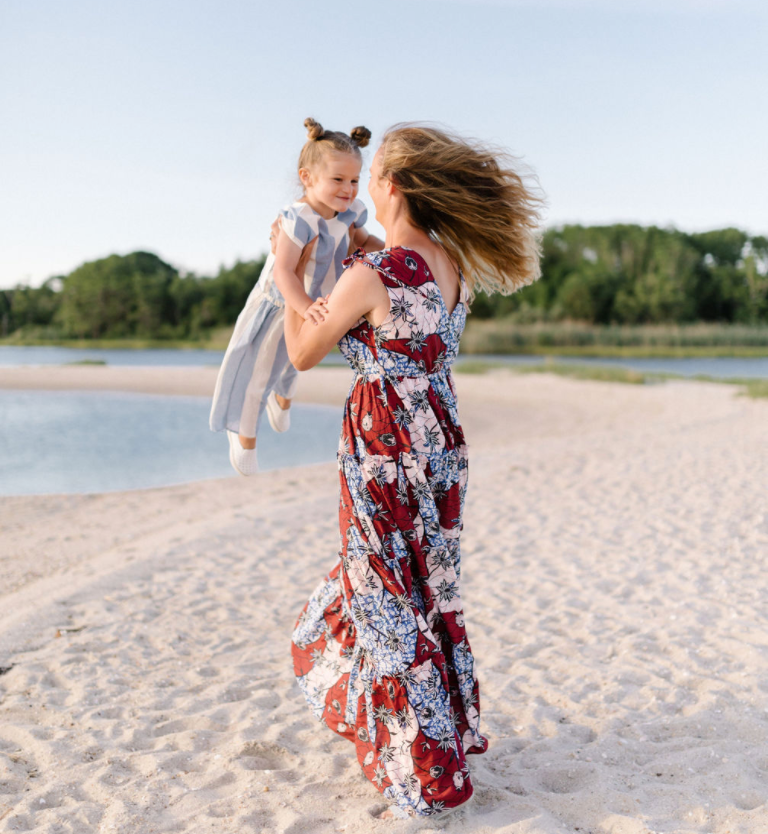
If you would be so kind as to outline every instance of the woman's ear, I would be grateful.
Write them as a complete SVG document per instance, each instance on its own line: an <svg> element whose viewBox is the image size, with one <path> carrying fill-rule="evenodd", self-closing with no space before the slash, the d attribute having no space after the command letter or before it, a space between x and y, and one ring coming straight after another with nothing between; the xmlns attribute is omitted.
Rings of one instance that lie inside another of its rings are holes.
<svg viewBox="0 0 768 834"><path fill-rule="evenodd" d="M312 183L311 173L308 168L299 168L299 177L302 184L305 188L311 187Z"/></svg>
<svg viewBox="0 0 768 834"><path fill-rule="evenodd" d="M387 193L391 196L397 191L399 190L398 185L393 175L389 175L384 177L386 184Z"/></svg>

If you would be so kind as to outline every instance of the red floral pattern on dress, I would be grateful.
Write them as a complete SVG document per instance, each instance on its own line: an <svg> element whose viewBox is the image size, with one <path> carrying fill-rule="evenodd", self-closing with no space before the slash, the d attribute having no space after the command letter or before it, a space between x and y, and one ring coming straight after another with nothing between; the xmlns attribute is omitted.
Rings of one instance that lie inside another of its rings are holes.
<svg viewBox="0 0 768 834"><path fill-rule="evenodd" d="M461 299L450 314L426 263L416 251L399 247L368 255L358 251L346 263L358 262L376 270L390 296L390 313L378 328L362 319L338 344L356 374L345 407L339 452L341 553L339 561L314 592L298 619L291 644L297 681L315 714L333 730L353 742L366 777L405 815L430 815L466 802L473 791L465 754L485 752L487 741L479 732L479 692L460 599L460 535L467 476L467 455L450 368L455 359L466 316L466 287L462 276Z"/></svg>

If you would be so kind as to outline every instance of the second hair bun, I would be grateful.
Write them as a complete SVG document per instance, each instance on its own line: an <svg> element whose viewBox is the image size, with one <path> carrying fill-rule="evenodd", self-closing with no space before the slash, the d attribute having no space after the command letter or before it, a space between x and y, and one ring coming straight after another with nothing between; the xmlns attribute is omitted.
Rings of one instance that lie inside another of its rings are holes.
<svg viewBox="0 0 768 834"><path fill-rule="evenodd" d="M366 127L360 126L356 126L350 132L350 137L355 144L359 147L362 148L367 146L371 137L371 132Z"/></svg>

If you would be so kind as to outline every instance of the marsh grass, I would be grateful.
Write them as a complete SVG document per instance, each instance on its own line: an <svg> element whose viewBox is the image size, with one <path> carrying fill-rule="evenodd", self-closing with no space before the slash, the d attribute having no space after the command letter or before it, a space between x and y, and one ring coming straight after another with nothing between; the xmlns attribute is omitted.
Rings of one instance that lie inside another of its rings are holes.
<svg viewBox="0 0 768 834"><path fill-rule="evenodd" d="M553 354L573 356L638 357L711 357L718 356L751 357L768 356L768 325L737 325L705 323L658 325L592 325L576 322L555 322L517 323L509 319L470 319L462 339L462 354Z"/></svg>
<svg viewBox="0 0 768 834"><path fill-rule="evenodd" d="M768 398L768 380L748 380L745 385L745 394L753 398Z"/></svg>
<svg viewBox="0 0 768 834"><path fill-rule="evenodd" d="M618 382L628 384L644 384L650 380L651 375L635 371L630 369L604 366L595 366L561 363L546 362L541 366L518 366L515 371L523 374L540 373L544 372L575 379L584 380L592 380L608 382Z"/></svg>
<svg viewBox="0 0 768 834"><path fill-rule="evenodd" d="M454 372L465 374L483 374L493 370L505 369L517 374L535 374L550 373L575 379L625 383L626 384L644 384L651 381L658 381L658 377L665 377L666 375L643 373L628 369L618 367L583 365L546 361L542 364L530 365L512 365L500 362L467 360L457 363L454 367Z"/></svg>
<svg viewBox="0 0 768 834"><path fill-rule="evenodd" d="M135 337L113 338L63 338L52 328L42 328L38 327L21 329L7 337L0 339L0 345L23 347L28 346L49 346L82 349L121 349L125 350L144 349L168 349L191 350L203 349L214 350L225 350L233 333L234 324L210 329L203 331L198 338L151 338Z"/></svg>
<svg viewBox="0 0 768 834"><path fill-rule="evenodd" d="M768 357L768 324L752 326L704 323L677 325L592 325L576 322L550 322L520 323L507 319L478 319L470 317L461 344L461 354L518 354L629 358L740 357ZM216 327L203 332L198 338L180 339L125 338L121 339L61 339L52 328L32 328L19 331L0 341L0 345L31 346L49 345L76 348L110 348L133 349L161 348L226 350L234 325Z"/></svg>
<svg viewBox="0 0 768 834"><path fill-rule="evenodd" d="M131 350L154 349L158 348L167 349L193 350L204 349L225 349L227 343L211 342L207 340L154 339L132 338L108 339L73 339L51 338L21 337L9 337L0 341L0 345L21 347L36 346L47 346L80 349L112 349Z"/></svg>

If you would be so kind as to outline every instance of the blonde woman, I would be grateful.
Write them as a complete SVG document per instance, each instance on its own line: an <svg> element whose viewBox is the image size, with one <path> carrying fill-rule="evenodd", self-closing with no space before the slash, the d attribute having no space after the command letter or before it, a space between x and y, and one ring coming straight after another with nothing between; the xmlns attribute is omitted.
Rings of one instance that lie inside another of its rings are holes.
<svg viewBox="0 0 768 834"><path fill-rule="evenodd" d="M432 127L405 125L390 129L373 159L369 192L378 220L386 230L385 250L369 253L357 252L322 307L323 320L317 326L289 308L284 322L288 356L299 371L314 367L337 343L356 375L345 406L339 454L341 551L339 560L300 613L291 648L298 682L316 717L354 744L364 773L393 805L383 816L433 815L468 801L473 791L466 755L485 752L488 743L481 733L478 685L460 597L460 536L467 479L467 452L451 374L472 293L476 290L511 292L538 277L538 201L506 155Z"/></svg>

